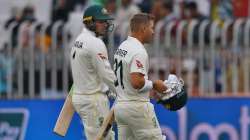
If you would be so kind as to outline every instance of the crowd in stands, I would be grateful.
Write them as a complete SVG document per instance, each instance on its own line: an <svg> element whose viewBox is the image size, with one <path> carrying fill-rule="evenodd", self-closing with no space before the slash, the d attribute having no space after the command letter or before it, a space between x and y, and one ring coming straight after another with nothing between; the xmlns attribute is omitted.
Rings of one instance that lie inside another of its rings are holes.
<svg viewBox="0 0 250 140"><path fill-rule="evenodd" d="M91 4L102 4L107 8L108 12L112 14L115 19L116 30L115 31L117 44L119 44L124 38L127 34L127 28L126 24L128 24L130 18L135 14L139 12L145 12L153 14L155 17L155 23L161 20L164 20L164 23L167 24L172 21L176 21L178 25L178 21L185 20L190 21L194 19L202 21L207 19L211 21L216 20L225 21L223 20L235 19L241 17L245 17L249 16L243 11L247 8L243 6L242 12L237 11L239 10L243 4L244 0L211 0L213 1L207 0L88 0L52 0L51 21L52 26L57 20L60 20L67 22L71 19L69 19L70 14L77 11L82 13L87 6ZM12 12L12 16L7 20L4 26L6 30L7 30L11 23L16 22L19 24L12 31L17 32L19 25L25 21L32 22L36 22L35 12L36 12L33 6L29 5L20 10L13 8ZM14 47L16 43L16 34L13 34Z"/></svg>

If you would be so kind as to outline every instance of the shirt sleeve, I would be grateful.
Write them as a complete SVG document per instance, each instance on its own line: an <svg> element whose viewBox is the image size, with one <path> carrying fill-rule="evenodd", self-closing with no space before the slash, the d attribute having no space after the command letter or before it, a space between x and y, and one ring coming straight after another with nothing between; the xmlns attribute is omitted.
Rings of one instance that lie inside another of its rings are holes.
<svg viewBox="0 0 250 140"><path fill-rule="evenodd" d="M93 65L96 70L98 74L101 78L105 84L107 84L111 91L115 93L116 93L115 85L116 77L111 67L110 63L108 59L108 56L107 51L104 45L104 44L101 46L95 46L99 48L100 49L96 49L92 52L91 57L92 55L92 61Z"/></svg>
<svg viewBox="0 0 250 140"><path fill-rule="evenodd" d="M142 53L139 53L137 54L132 58L131 63L130 69L130 73L137 72L141 73L145 75L147 74L146 68L147 56Z"/></svg>

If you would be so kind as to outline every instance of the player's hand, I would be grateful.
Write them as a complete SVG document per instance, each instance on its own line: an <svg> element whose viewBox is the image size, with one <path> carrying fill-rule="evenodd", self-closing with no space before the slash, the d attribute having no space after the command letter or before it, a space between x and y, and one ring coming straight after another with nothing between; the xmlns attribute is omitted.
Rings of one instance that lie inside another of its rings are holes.
<svg viewBox="0 0 250 140"><path fill-rule="evenodd" d="M104 84L102 84L101 91L103 93L107 95L110 100L115 100L117 96L116 93L114 93L110 90L108 86Z"/></svg>
<svg viewBox="0 0 250 140"><path fill-rule="evenodd" d="M112 92L109 90L110 91L106 93L109 99L111 100L115 100L117 96L117 94Z"/></svg>
<svg viewBox="0 0 250 140"><path fill-rule="evenodd" d="M153 89L157 91L159 93L165 93L163 92L167 90L167 88L162 80L157 80L155 81L154 81L153 85Z"/></svg>
<svg viewBox="0 0 250 140"><path fill-rule="evenodd" d="M150 99L156 100L158 102L162 97L163 96L166 94L162 94L157 92L153 90L152 89L149 95Z"/></svg>

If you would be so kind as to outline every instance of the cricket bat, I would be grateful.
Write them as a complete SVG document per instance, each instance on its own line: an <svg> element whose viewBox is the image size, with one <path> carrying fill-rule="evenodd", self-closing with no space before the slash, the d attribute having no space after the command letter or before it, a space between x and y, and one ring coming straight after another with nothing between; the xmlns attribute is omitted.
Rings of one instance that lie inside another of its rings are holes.
<svg viewBox="0 0 250 140"><path fill-rule="evenodd" d="M96 140L102 140L106 137L109 132L109 131L111 128L114 121L114 107L112 107L110 111L104 121L101 127L97 136Z"/></svg>
<svg viewBox="0 0 250 140"><path fill-rule="evenodd" d="M55 126L53 130L53 132L60 136L64 137L66 134L70 124L75 111L73 106L72 103L72 87L73 87L72 85L70 92L65 100L64 104L57 119Z"/></svg>

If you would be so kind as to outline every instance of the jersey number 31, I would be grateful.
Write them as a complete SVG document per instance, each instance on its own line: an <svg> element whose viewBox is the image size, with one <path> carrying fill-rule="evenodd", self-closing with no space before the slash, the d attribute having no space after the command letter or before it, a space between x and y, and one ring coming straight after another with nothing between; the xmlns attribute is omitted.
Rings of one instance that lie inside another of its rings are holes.
<svg viewBox="0 0 250 140"><path fill-rule="evenodd" d="M124 89L123 78L123 68L122 61L117 62L119 61L116 59L115 60L115 74L118 79L118 83L120 84L123 89ZM119 73L120 77L119 78L117 74L118 70L119 68Z"/></svg>

